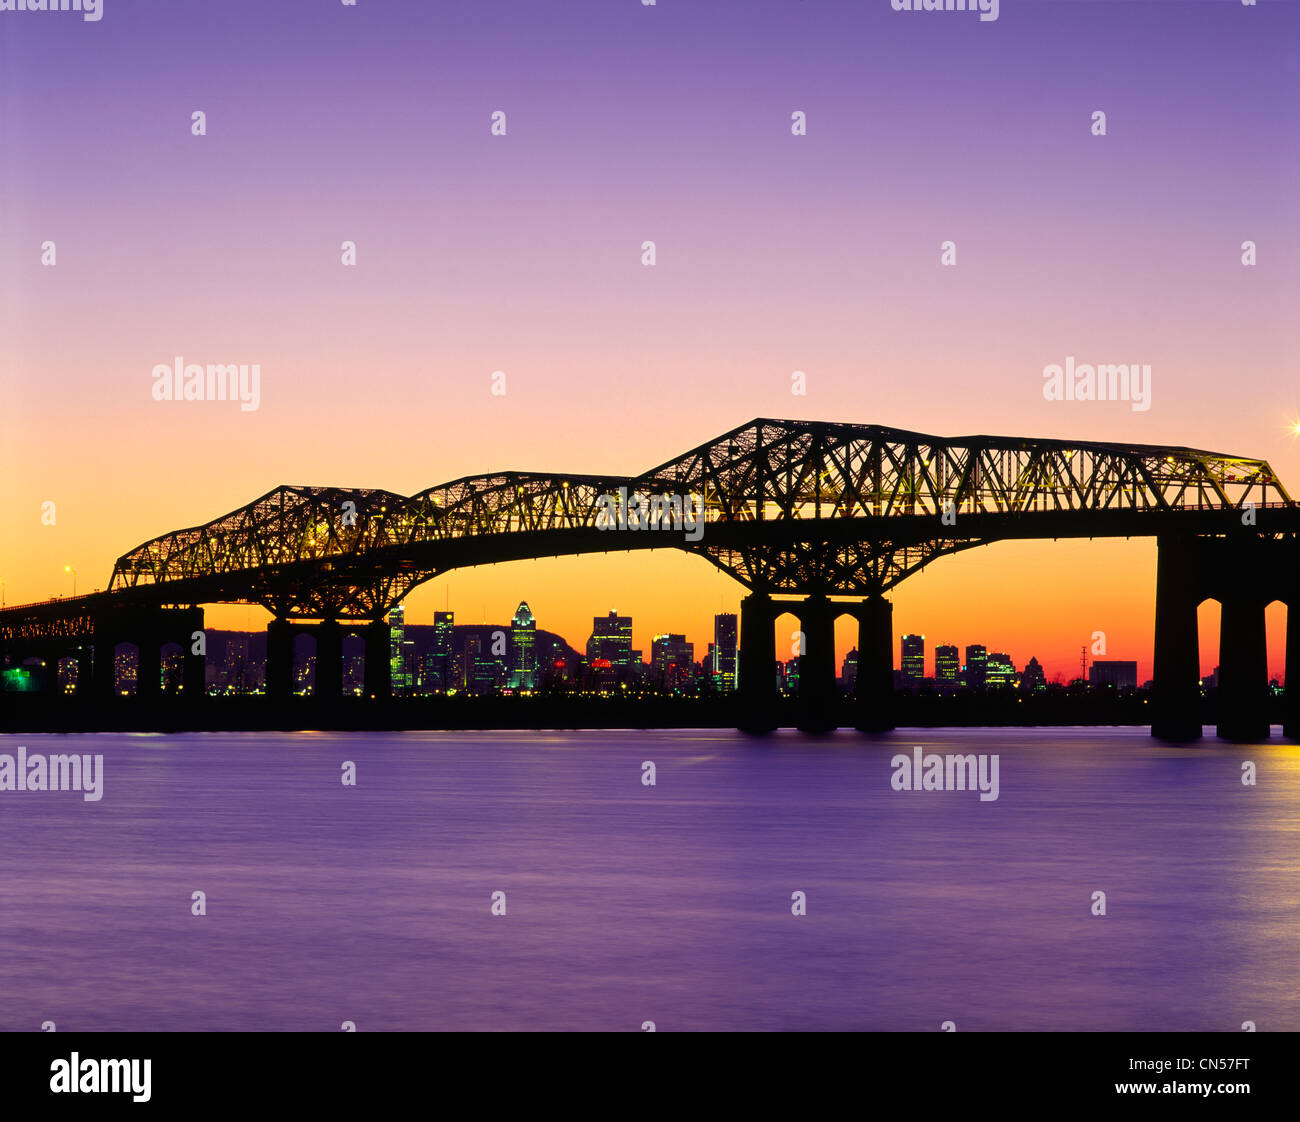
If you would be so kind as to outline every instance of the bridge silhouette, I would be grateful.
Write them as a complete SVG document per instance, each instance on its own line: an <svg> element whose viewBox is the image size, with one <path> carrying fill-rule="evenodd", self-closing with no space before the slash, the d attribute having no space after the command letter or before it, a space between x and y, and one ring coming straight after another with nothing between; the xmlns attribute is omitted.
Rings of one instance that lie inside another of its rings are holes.
<svg viewBox="0 0 1300 1122"><path fill-rule="evenodd" d="M365 640L365 696L378 699L390 694L388 612L417 585L452 569L521 559L670 547L701 555L750 591L742 601L738 682L750 725L764 727L775 699L775 619L786 611L798 617L804 638L800 670L801 728L829 728L835 685L834 625L843 613L859 621L855 724L863 730L892 729L893 647L891 588L939 557L1004 540L1148 536L1158 540L1152 732L1178 740L1200 736L1198 605L1211 598L1222 605L1219 735L1236 739L1268 737L1264 609L1275 599L1287 604L1285 733L1300 733L1300 509L1265 461L1188 448L987 436L947 438L872 425L756 419L637 476L504 472L458 479L408 497L380 490L282 485L220 519L153 538L117 559L107 591L0 609L0 652L10 658L77 659L77 679L104 699L114 694L116 644L131 641L139 652L137 691L146 698L160 691L161 646L175 642L188 652L207 603L248 603L269 609L267 693L290 694L295 636L314 634L318 697L341 694L343 637L354 632ZM185 654L184 693L194 699L203 695L203 655Z"/></svg>

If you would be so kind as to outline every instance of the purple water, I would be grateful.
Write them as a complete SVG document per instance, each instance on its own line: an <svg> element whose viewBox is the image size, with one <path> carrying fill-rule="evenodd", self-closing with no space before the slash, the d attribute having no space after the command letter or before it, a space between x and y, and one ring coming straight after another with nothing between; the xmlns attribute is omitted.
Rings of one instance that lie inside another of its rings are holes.
<svg viewBox="0 0 1300 1122"><path fill-rule="evenodd" d="M62 1030L301 1030L520 1029L791 1029L982 1030L1122 1029L1172 1030L1300 1030L1300 748L1291 745L1160 747L1140 730L912 730L874 741L849 733L815 739L787 732L762 741L718 731L434 734L225 734L0 737L0 753L102 752L105 796L95 804L72 792L0 792L0 1029L30 1031L51 1020ZM913 749L999 754L1000 798L982 802L974 791L893 791L890 758ZM357 762L358 786L341 785L342 761ZM1258 785L1241 784L1242 761L1258 765ZM791 915L792 892L806 892L807 916ZM506 892L506 916L491 915L492 892ZM655 761L657 785L642 786L643 760ZM193 891L206 892L206 916L191 915ZM1107 893L1105 917L1090 914L1095 890Z"/></svg>

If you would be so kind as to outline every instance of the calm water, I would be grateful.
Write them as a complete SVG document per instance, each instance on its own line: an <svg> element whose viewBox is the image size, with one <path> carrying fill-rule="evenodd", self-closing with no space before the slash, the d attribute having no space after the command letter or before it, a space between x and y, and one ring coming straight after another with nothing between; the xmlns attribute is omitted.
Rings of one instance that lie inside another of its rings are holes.
<svg viewBox="0 0 1300 1122"><path fill-rule="evenodd" d="M718 731L0 737L0 753L102 752L106 792L98 804L73 793L0 792L0 1029L31 1030L52 1019L60 1030L336 1029L349 1019L362 1031L421 1029L597 1029L812 1029L984 1030L1119 1029L1300 1030L1300 746L1157 747L1142 731L926 730L869 741L848 733L813 740L790 732L761 741ZM985 803L973 792L894 792L889 758L913 748L1000 754L1000 798ZM358 763L358 786L340 784L342 760ZM1242 786L1241 761L1258 764L1258 786ZM1107 916L1090 915L1093 891L1107 892ZM657 786L641 785L641 761L656 762ZM191 916L193 891L207 893L207 916ZM807 916L791 915L793 891L807 893ZM490 915L492 892L505 891L507 915Z"/></svg>

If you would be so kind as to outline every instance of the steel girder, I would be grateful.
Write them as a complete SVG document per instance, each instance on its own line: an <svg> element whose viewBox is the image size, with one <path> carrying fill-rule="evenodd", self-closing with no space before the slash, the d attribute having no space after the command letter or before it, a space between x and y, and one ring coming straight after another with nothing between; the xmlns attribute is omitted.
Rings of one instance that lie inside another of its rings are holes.
<svg viewBox="0 0 1300 1122"><path fill-rule="evenodd" d="M215 521L155 538L118 559L109 588L116 593L174 590L176 596L261 603L280 617L380 618L414 586L449 567L528 555L528 534L546 547L539 554L630 548L630 538L598 534L609 495L672 497L703 509L704 538L658 534L636 539L636 548L668 545L697 552L750 588L776 592L863 595L886 590L937 557L1004 537L1059 536L1053 528L1063 514L1094 523L1100 537L1117 518L1145 533L1133 515L1295 506L1267 462L1186 448L982 436L944 438L878 426L757 419L643 474L629 477L506 472L460 479L407 497L383 490L283 486ZM483 548L467 562L465 550L450 547L474 538ZM972 530L996 522L988 535Z"/></svg>

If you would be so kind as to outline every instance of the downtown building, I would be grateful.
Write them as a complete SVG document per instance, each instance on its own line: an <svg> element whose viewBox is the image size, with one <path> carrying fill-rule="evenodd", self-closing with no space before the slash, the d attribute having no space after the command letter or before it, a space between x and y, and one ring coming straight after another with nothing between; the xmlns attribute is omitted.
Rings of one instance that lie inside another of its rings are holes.
<svg viewBox="0 0 1300 1122"><path fill-rule="evenodd" d="M537 689L539 684L535 617L526 601L521 601L512 619L510 635L510 666L508 682L511 689L529 692Z"/></svg>
<svg viewBox="0 0 1300 1122"><path fill-rule="evenodd" d="M737 615L733 613L718 613L714 619L714 641L711 647L712 662L710 667L715 688L720 692L731 692L738 688L738 670Z"/></svg>
<svg viewBox="0 0 1300 1122"><path fill-rule="evenodd" d="M408 652L405 643L405 613L404 604L398 603L392 608L388 620L390 632L390 670L391 692L393 696L403 696L410 692L413 683L410 676L411 667L407 665L406 657Z"/></svg>
<svg viewBox="0 0 1300 1122"><path fill-rule="evenodd" d="M901 658L900 662L902 683L905 687L917 687L923 682L925 675L924 669L925 659L925 635L908 634L901 637Z"/></svg>
<svg viewBox="0 0 1300 1122"><path fill-rule="evenodd" d="M980 644L972 644L965 647L965 685L967 689L979 691L986 688L987 680L988 653L985 646Z"/></svg>
<svg viewBox="0 0 1300 1122"><path fill-rule="evenodd" d="M959 651L956 645L938 645L935 649L935 682L940 689L948 691L956 690L959 684L960 671L961 667Z"/></svg>
<svg viewBox="0 0 1300 1122"><path fill-rule="evenodd" d="M694 662L694 644L687 641L684 634L662 634L652 637L651 664L655 680L662 688L675 691L689 689L695 685Z"/></svg>
<svg viewBox="0 0 1300 1122"><path fill-rule="evenodd" d="M1116 691L1131 691L1137 689L1137 661L1111 660L1094 660L1089 668L1088 682L1092 689L1110 688Z"/></svg>
<svg viewBox="0 0 1300 1122"><path fill-rule="evenodd" d="M1003 652L990 652L987 656L985 675L985 686L990 689L1003 688L1016 688L1019 684L1019 676L1014 664L1008 655Z"/></svg>

